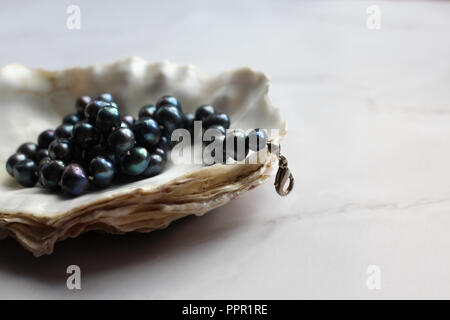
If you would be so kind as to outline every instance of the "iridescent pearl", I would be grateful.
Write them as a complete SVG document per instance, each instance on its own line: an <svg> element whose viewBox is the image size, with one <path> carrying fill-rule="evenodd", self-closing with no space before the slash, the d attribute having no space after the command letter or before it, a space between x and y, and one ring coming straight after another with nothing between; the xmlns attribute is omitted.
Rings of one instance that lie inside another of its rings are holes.
<svg viewBox="0 0 450 320"><path fill-rule="evenodd" d="M60 160L64 162L70 161L71 155L71 148L70 143L68 140L62 139L57 139L59 140L54 140L49 146L49 150L48 148L50 158L54 160Z"/></svg>
<svg viewBox="0 0 450 320"><path fill-rule="evenodd" d="M40 168L39 181L42 186L49 189L57 189L59 185L60 180L65 167L63 161L53 160L45 164Z"/></svg>
<svg viewBox="0 0 450 320"><path fill-rule="evenodd" d="M20 148L17 149L17 153L21 153L25 155L26 157L30 159L35 160L36 154L39 148L37 144L28 142L30 143L25 143L18 147Z"/></svg>
<svg viewBox="0 0 450 320"><path fill-rule="evenodd" d="M87 148L88 147L96 144L99 140L99 134L96 128L90 123L86 121L83 121L78 123L74 126L72 134L74 143L78 145L83 148Z"/></svg>
<svg viewBox="0 0 450 320"><path fill-rule="evenodd" d="M209 105L203 105L199 107L198 107L195 113L195 120L198 121L205 121L208 117L212 115L216 112L213 106Z"/></svg>
<svg viewBox="0 0 450 320"><path fill-rule="evenodd" d="M55 139L55 131L53 130L45 130L39 135L38 140L38 144L40 148L48 148L49 144Z"/></svg>
<svg viewBox="0 0 450 320"><path fill-rule="evenodd" d="M146 105L141 108L138 115L139 119L149 118L153 118L155 114L157 109L155 105L149 104L151 105Z"/></svg>
<svg viewBox="0 0 450 320"><path fill-rule="evenodd" d="M150 157L148 152L145 148L137 147L132 149L128 152L123 155L121 159L121 166L122 172L126 174L126 175L135 176L139 175L144 172L147 168L149 163Z"/></svg>
<svg viewBox="0 0 450 320"><path fill-rule="evenodd" d="M158 123L164 127L164 133L169 139L172 132L176 129L183 127L183 122L182 113L175 107L170 105L166 105L159 108L155 114L155 119Z"/></svg>
<svg viewBox="0 0 450 320"><path fill-rule="evenodd" d="M27 159L26 155L22 153L16 153L11 156L8 159L6 163L6 167L7 171L10 175L14 177L14 166L18 163Z"/></svg>
<svg viewBox="0 0 450 320"><path fill-rule="evenodd" d="M159 143L161 135L161 131L158 124L154 119L150 118L145 118L137 121L134 126L134 130L137 142L142 145L146 147L152 147Z"/></svg>
<svg viewBox="0 0 450 320"><path fill-rule="evenodd" d="M105 102L97 100L91 102L86 106L85 111L85 116L88 121L95 124L96 118L99 111L103 108L108 105L106 102Z"/></svg>
<svg viewBox="0 0 450 320"><path fill-rule="evenodd" d="M163 106L168 105L170 105L176 107L180 112L182 111L182 107L176 97L168 95L162 97L157 101L156 106L157 110L158 109Z"/></svg>
<svg viewBox="0 0 450 320"><path fill-rule="evenodd" d="M146 169L141 175L145 178L149 178L160 174L164 171L165 163L164 159L158 154L151 154L149 160L148 166Z"/></svg>
<svg viewBox="0 0 450 320"><path fill-rule="evenodd" d="M63 124L59 126L58 126L55 131L55 139L69 139L72 135L72 131L74 126L71 124Z"/></svg>
<svg viewBox="0 0 450 320"><path fill-rule="evenodd" d="M114 177L115 169L113 163L107 159L103 157L95 157L91 162L89 167L89 171L92 177L92 182L96 185L103 188L108 186L112 184Z"/></svg>
<svg viewBox="0 0 450 320"><path fill-rule="evenodd" d="M14 171L13 169L15 179L24 187L34 187L38 181L38 168L35 162L31 159L27 159L17 163L14 167Z"/></svg>
<svg viewBox="0 0 450 320"><path fill-rule="evenodd" d="M89 181L87 176L84 170L80 165L76 164L69 164L64 170L61 177L60 184L63 192L74 196L78 196L84 193L88 190L89 186Z"/></svg>
<svg viewBox="0 0 450 320"><path fill-rule="evenodd" d="M106 106L98 112L96 120L96 127L101 131L107 133L111 131L112 129L119 128L121 125L122 120L121 119L120 112L118 109L111 106Z"/></svg>
<svg viewBox="0 0 450 320"><path fill-rule="evenodd" d="M80 121L81 119L77 116L79 115L73 114L69 114L63 118L63 124L67 124L74 125Z"/></svg>
<svg viewBox="0 0 450 320"><path fill-rule="evenodd" d="M114 152L119 155L124 153L133 148L135 144L135 137L133 132L128 128L118 128L109 135L108 140L108 144L110 148Z"/></svg>
<svg viewBox="0 0 450 320"><path fill-rule="evenodd" d="M96 96L94 100L104 101L105 102L110 103L114 102L114 99L111 93L102 93L97 96Z"/></svg>

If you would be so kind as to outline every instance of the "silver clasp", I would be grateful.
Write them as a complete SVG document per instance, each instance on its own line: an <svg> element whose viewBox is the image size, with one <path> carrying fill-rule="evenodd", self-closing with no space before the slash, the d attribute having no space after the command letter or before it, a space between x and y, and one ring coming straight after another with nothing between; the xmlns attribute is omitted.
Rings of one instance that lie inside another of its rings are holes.
<svg viewBox="0 0 450 320"><path fill-rule="evenodd" d="M275 179L275 188L277 192L280 196L287 196L291 192L294 187L294 178L288 167L288 162L285 156L281 155L280 150L280 144L275 144L270 141L268 143L268 148L269 152L276 154L278 158L279 163L278 164L279 167Z"/></svg>

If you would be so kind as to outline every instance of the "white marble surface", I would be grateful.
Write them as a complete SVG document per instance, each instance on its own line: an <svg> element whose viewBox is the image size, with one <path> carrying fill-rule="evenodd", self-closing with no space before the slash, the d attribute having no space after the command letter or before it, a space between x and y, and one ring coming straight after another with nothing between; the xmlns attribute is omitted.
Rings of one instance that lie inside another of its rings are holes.
<svg viewBox="0 0 450 320"><path fill-rule="evenodd" d="M450 2L330 2L264 1L258 0L237 5L226 1L179 1L163 4L159 2L129 1L121 5L105 1L29 2L26 9L21 1L0 1L0 64L18 62L29 66L56 69L99 62L110 62L129 55L139 55L150 60L169 60L182 64L191 63L210 73L247 65L266 72L272 77L271 98L287 118L290 130L283 147L296 178L296 191L287 198L279 198L269 183L246 194L230 204L203 217L185 219L163 231L145 235L110 236L90 234L58 244L54 255L36 259L10 239L0 242L0 298L185 298L269 298L450 298ZM65 268L73 263L82 268L82 291L67 291ZM81 5L82 27L80 31L67 31L65 9L70 4ZM368 265L378 265L381 271L381 290L369 290L366 285ZM381 11L381 30L368 30L366 8L376 3Z"/></svg>

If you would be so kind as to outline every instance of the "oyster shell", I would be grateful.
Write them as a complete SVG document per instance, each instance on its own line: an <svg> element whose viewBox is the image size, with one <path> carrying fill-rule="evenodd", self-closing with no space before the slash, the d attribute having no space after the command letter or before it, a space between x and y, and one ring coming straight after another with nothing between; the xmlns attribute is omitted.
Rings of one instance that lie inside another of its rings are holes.
<svg viewBox="0 0 450 320"><path fill-rule="evenodd" d="M190 215L201 215L228 202L234 198L266 181L272 170L275 156L268 154L264 161L256 164L215 165L206 167L198 164L171 165L160 175L152 178L114 187L75 198L67 198L48 192L41 188L23 189L4 170L6 160L19 144L26 141L35 141L38 134L45 129L56 127L61 121L62 116L73 112L75 98L81 95L92 95L107 91L113 93L125 113L136 115L141 106L169 92L179 98L186 112L193 112L198 105L210 103L220 111L230 114L233 127L245 129L255 128L280 129L280 135L271 137L275 142L286 133L285 123L268 98L268 78L262 73L246 68L225 72L215 76L206 75L192 66L180 66L166 62L151 64L140 58L133 57L108 65L97 65L54 72L29 68L15 64L8 65L0 69L0 101L3 124L0 128L0 156L2 168L0 172L0 239L9 236L13 237L36 256L52 253L56 242L92 230L102 230L110 233L147 232L167 227L172 221ZM259 152L268 153L266 149Z"/></svg>

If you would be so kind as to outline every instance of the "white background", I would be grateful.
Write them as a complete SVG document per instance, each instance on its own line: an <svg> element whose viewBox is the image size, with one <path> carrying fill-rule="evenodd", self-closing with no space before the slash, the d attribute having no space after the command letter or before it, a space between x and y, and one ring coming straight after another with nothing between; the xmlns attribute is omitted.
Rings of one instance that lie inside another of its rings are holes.
<svg viewBox="0 0 450 320"><path fill-rule="evenodd" d="M245 65L266 72L273 79L269 95L288 121L289 132L282 146L296 179L296 190L287 198L278 197L271 182L202 217L187 218L162 231L144 235L111 236L93 233L58 244L53 255L35 259L10 238L0 242L0 298L136 298L167 299L222 298L226 299L373 298L450 298L450 2L365 2L231 1L69 1L0 1L0 65L14 62L52 70L100 62L110 62L132 55L138 55L150 61L168 60L181 64L194 64L210 74ZM66 290L66 266L78 264L82 271L82 291ZM68 30L66 9L71 3L81 7L81 30ZM366 25L368 5L377 4L381 11L381 30L369 30ZM368 265L378 265L381 271L381 290L369 290L366 285Z"/></svg>

